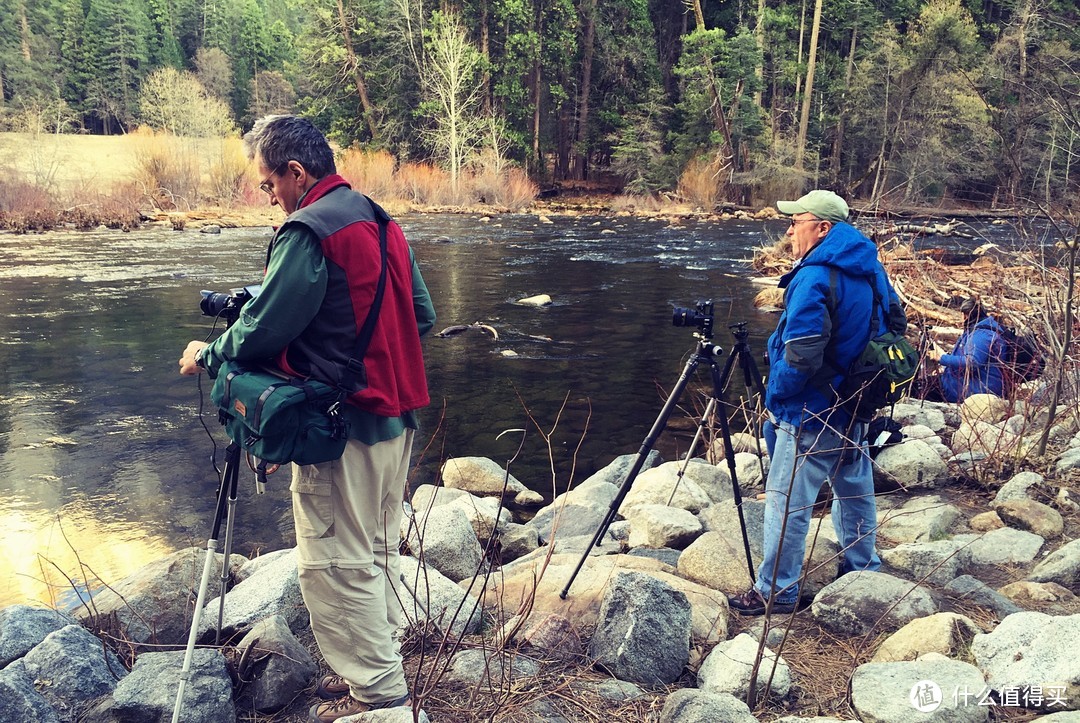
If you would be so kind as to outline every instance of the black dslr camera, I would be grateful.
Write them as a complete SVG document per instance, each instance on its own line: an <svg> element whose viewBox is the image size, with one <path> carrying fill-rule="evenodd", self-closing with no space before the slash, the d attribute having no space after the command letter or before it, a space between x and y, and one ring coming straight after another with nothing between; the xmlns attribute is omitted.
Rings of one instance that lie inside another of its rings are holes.
<svg viewBox="0 0 1080 723"><path fill-rule="evenodd" d="M261 285L255 284L239 288L231 289L227 292L216 292L202 289L201 294L200 308L203 315L223 318L230 325L238 319L241 308L246 302L258 296L261 290Z"/></svg>
<svg viewBox="0 0 1080 723"><path fill-rule="evenodd" d="M696 302L695 308L675 307L673 311L672 324L677 327L698 327L706 338L711 337L714 320L714 307L712 299Z"/></svg>

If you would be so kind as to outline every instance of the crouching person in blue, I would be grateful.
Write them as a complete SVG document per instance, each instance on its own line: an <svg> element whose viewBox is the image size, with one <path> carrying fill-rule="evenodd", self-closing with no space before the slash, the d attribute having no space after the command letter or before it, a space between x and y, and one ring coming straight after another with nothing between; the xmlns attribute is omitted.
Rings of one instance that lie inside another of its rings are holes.
<svg viewBox="0 0 1080 723"><path fill-rule="evenodd" d="M964 330L950 354L943 354L931 350L927 357L940 363L940 400L948 402L961 402L969 396L975 394L990 394L1005 397L1007 377L1005 371L1006 344L1004 338L1004 329L984 308L977 298L971 297L962 302L961 310L964 314ZM927 399L934 399L936 395L926 394Z"/></svg>
<svg viewBox="0 0 1080 723"><path fill-rule="evenodd" d="M853 360L858 357L873 335L906 328L906 317L878 258L876 244L846 222L849 211L845 201L832 192L816 189L794 202L778 202L779 211L792 216L787 235L792 240L795 265L778 283L785 291L785 309L768 344L770 370L765 401L770 417L767 432L771 465L766 485L763 556L753 588L729 600L732 609L746 615L795 611L799 597L799 585L812 509L822 485L828 483L833 493L832 519L843 554L842 572L880 569L880 560L876 551L876 513L871 462L865 448L866 424L857 422L840 406L836 391Z"/></svg>

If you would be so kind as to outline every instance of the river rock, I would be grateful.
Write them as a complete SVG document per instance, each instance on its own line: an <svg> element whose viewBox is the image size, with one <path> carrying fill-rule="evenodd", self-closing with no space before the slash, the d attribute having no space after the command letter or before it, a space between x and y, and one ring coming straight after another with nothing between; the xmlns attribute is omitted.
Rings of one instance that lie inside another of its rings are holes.
<svg viewBox="0 0 1080 723"><path fill-rule="evenodd" d="M668 505L679 508L696 513L713 502L710 496L688 474L679 479L680 462L668 462L640 474L625 497L621 509L624 517L632 507L648 504ZM672 499L672 490L676 493Z"/></svg>
<svg viewBox="0 0 1080 723"><path fill-rule="evenodd" d="M954 613L943 612L910 621L882 643L875 654L872 662L897 662L914 660L927 653L934 652L950 657L955 657L967 650L975 634L982 633L981 629L968 617Z"/></svg>
<svg viewBox="0 0 1080 723"><path fill-rule="evenodd" d="M684 480L689 479L696 483L706 494L712 503L730 503L734 498L730 474L726 465L713 465L699 459L694 459L687 464L684 473ZM671 469L676 470L684 463L680 462L670 462ZM662 469L667 465L660 465L658 469Z"/></svg>
<svg viewBox="0 0 1080 723"><path fill-rule="evenodd" d="M905 489L934 488L948 481L948 467L938 452L926 442L916 439L910 439L882 450L874 460L875 485L880 488L896 484Z"/></svg>
<svg viewBox="0 0 1080 723"><path fill-rule="evenodd" d="M961 575L947 584L944 590L963 606L973 604L990 610L1000 618L1022 611L1020 607L1004 596L997 592L981 581L969 575Z"/></svg>
<svg viewBox="0 0 1080 723"><path fill-rule="evenodd" d="M26 674L21 659L0 670L0 720L14 722L31 721L38 723L60 723L60 718L57 713L35 687L33 679Z"/></svg>
<svg viewBox="0 0 1080 723"><path fill-rule="evenodd" d="M1002 425L983 421L973 422L964 422L954 433L951 440L951 448L955 453L966 452L980 453L990 456L999 456L1005 454L1013 454L1020 438L1004 429Z"/></svg>
<svg viewBox="0 0 1080 723"><path fill-rule="evenodd" d="M639 454L626 454L619 456L592 475L575 488L585 488L593 484L604 483L613 485L617 488L621 487L625 481L628 474L637 460ZM642 461L639 473L662 464L662 458L657 450L650 450Z"/></svg>
<svg viewBox="0 0 1080 723"><path fill-rule="evenodd" d="M504 564L522 557L536 550L540 544L539 538L536 529L523 524L509 523L502 531L499 538L499 559Z"/></svg>
<svg viewBox="0 0 1080 723"><path fill-rule="evenodd" d="M1019 612L1005 618L992 632L975 636L971 649L978 665L986 675L988 685L996 691L1025 686L1040 686L1045 696L1049 686L1064 686L1062 698L1065 702L1064 707L1070 710L1080 709L1080 658L1076 655L1080 646L1080 614L1056 617L1037 612Z"/></svg>
<svg viewBox="0 0 1080 723"><path fill-rule="evenodd" d="M993 504L997 504L1012 500L1025 500L1030 498L1028 493L1030 489L1044 483L1044 476L1031 471L1023 471L1016 474L1011 478L1000 488L995 497Z"/></svg>
<svg viewBox="0 0 1080 723"><path fill-rule="evenodd" d="M462 489L479 496L503 496L504 490L512 498L527 490L524 484L494 461L484 457L461 457L448 459L442 466L441 477L446 488Z"/></svg>
<svg viewBox="0 0 1080 723"><path fill-rule="evenodd" d="M403 609L402 625L396 634L401 635L409 625L429 623L459 638L477 631L482 623L482 614L477 597L479 590L468 592L457 585L433 567L420 565L417 559L407 554L400 557L401 585L396 587Z"/></svg>
<svg viewBox="0 0 1080 723"><path fill-rule="evenodd" d="M250 629L258 620L280 613L288 622L290 629L297 632L309 625L309 615L302 599L298 580L296 552L294 547L292 554L282 556L259 570L249 578L238 584L225 595L221 635L225 640L236 632ZM200 638L216 626L219 608L219 598L215 598L205 605L200 623L199 634Z"/></svg>
<svg viewBox="0 0 1080 723"><path fill-rule="evenodd" d="M446 674L446 680L467 685L471 687L482 686L492 686L497 689L508 686L512 682L518 682L538 676L539 667L536 661L523 654L513 654L481 649L461 650L454 655Z"/></svg>
<svg viewBox="0 0 1080 723"><path fill-rule="evenodd" d="M273 563L283 556L295 556L295 548L284 548L253 557L239 567L234 574L234 578L237 583L244 581L266 566Z"/></svg>
<svg viewBox="0 0 1080 723"><path fill-rule="evenodd" d="M1051 611L1063 614L1080 609L1077 605L1077 596L1069 590L1054 582L1044 582L1018 581L1004 586L999 590L1002 594L1011 599L1029 606L1033 603L1049 606L1050 610L1043 610L1047 612Z"/></svg>
<svg viewBox="0 0 1080 723"><path fill-rule="evenodd" d="M954 690L970 691L976 694L984 687L983 675L974 665L954 660L933 659L907 662L872 662L859 666L854 672L851 682L851 703L862 723L909 723L914 720L944 723L981 723L989 720L989 707L951 695ZM928 707L915 709L917 703Z"/></svg>
<svg viewBox="0 0 1080 723"><path fill-rule="evenodd" d="M184 658L184 651L141 654L129 674L117 685L112 697L111 711L120 721L170 721L174 709ZM232 697L232 683L224 657L218 650L195 649L191 665L191 679L185 686L180 719L186 723L236 723L236 712Z"/></svg>
<svg viewBox="0 0 1080 723"><path fill-rule="evenodd" d="M585 650L580 636L571 621L562 615L550 614L529 622L519 637L524 643L545 652L547 656L572 660L580 658Z"/></svg>
<svg viewBox="0 0 1080 723"><path fill-rule="evenodd" d="M423 558L431 566L455 582L472 577L479 569L483 560L483 551L472 525L464 509L456 503L431 509L426 516L426 524L418 519L420 526L413 526L410 531L409 545L415 556Z"/></svg>
<svg viewBox="0 0 1080 723"><path fill-rule="evenodd" d="M1043 538L1032 533L1008 527L983 533L968 546L969 558L972 565L995 565L1007 563L1028 563L1033 560L1044 543Z"/></svg>
<svg viewBox="0 0 1080 723"><path fill-rule="evenodd" d="M561 554L555 553L545 568L543 560L534 560L525 565L517 561L496 578L485 594L486 603L500 606L507 615L515 614L522 601L532 596L533 615L557 613L566 617L583 629L596 624L598 612L610 580L615 573L628 570L645 573L684 593L691 604L691 627L694 640L708 642L727 638L729 612L726 597L714 590L675 575L671 567L651 558L619 554L587 557L565 600L559 596L580 559L580 554Z"/></svg>
<svg viewBox="0 0 1080 723"><path fill-rule="evenodd" d="M692 513L681 509L658 505L641 505L630 509L626 516L631 525L630 537L628 543L632 547L640 546L661 548L666 547L678 549L684 548L694 540L702 531L702 524Z"/></svg>
<svg viewBox="0 0 1080 723"><path fill-rule="evenodd" d="M553 301L551 296L547 294L541 294L519 299L516 303L521 305L538 307L551 305Z"/></svg>
<svg viewBox="0 0 1080 723"><path fill-rule="evenodd" d="M738 547L742 548L742 525L745 524L752 556L757 563L762 558L762 544L764 536L764 516L765 504L764 500L750 499L743 499L741 504L742 512L742 521L740 521L739 510L732 502L710 505L697 514L706 531L717 531L722 533L733 542L738 540Z"/></svg>
<svg viewBox="0 0 1080 723"><path fill-rule="evenodd" d="M835 633L850 636L874 631L883 632L897 629L914 619L937 613L936 606L928 591L911 582L881 572L859 571L846 574L823 589L815 598L811 606L812 615L823 627Z"/></svg>
<svg viewBox="0 0 1080 723"><path fill-rule="evenodd" d="M19 662L26 675L34 682L38 691L63 720L74 720L78 709L83 703L110 693L128 672L117 655L105 647L101 641L81 626L72 624L48 634L41 642L23 656Z"/></svg>
<svg viewBox="0 0 1080 723"><path fill-rule="evenodd" d="M414 514L412 520L407 516L403 517L402 526L402 537L408 539L410 525L423 527L429 513L437 507L455 507L464 511L478 539L485 542L496 531L500 531L513 520L510 511L501 505L498 497L479 497L462 490L423 484L412 496Z"/></svg>
<svg viewBox="0 0 1080 723"><path fill-rule="evenodd" d="M1026 579L1037 582L1054 582L1070 589L1080 589L1080 539L1069 542L1050 554L1036 565Z"/></svg>
<svg viewBox="0 0 1080 723"><path fill-rule="evenodd" d="M1064 452L1055 464L1055 470L1059 475L1063 475L1074 469L1080 468L1080 447L1072 447Z"/></svg>
<svg viewBox="0 0 1080 723"><path fill-rule="evenodd" d="M892 418L903 426L910 425L922 425L937 433L941 433L946 427L946 417L941 405L936 403L928 403L902 402L895 405L892 409Z"/></svg>
<svg viewBox="0 0 1080 723"><path fill-rule="evenodd" d="M284 618L274 615L259 621L236 647L241 659L249 661L249 666L240 672L240 678L251 681L244 691L251 695L251 705L258 713L273 713L285 707L309 686L318 671L318 667L308 650L293 636Z"/></svg>
<svg viewBox="0 0 1080 723"><path fill-rule="evenodd" d="M955 506L947 503L939 496L933 495L913 498L899 508L879 511L878 518L880 536L895 543L927 542L944 538L960 516L960 510Z"/></svg>
<svg viewBox="0 0 1080 723"><path fill-rule="evenodd" d="M965 540L950 539L930 542L906 543L879 552L882 562L916 580L925 580L938 585L944 585L962 573L968 562Z"/></svg>
<svg viewBox="0 0 1080 723"><path fill-rule="evenodd" d="M963 420L970 423L978 421L996 423L1004 421L1010 413L1012 406L1009 400L990 394L974 394L965 398L959 406L960 415Z"/></svg>
<svg viewBox="0 0 1080 723"><path fill-rule="evenodd" d="M666 548L637 547L626 550L626 554L653 558L673 567L677 568L679 557L683 554L681 550Z"/></svg>
<svg viewBox="0 0 1080 723"><path fill-rule="evenodd" d="M722 721L726 723L756 723L757 719L751 713L745 702L729 694L705 692L700 690L684 688L673 691L666 699L660 717L660 723L716 723Z"/></svg>
<svg viewBox="0 0 1080 723"><path fill-rule="evenodd" d="M750 678L759 647L759 642L745 632L730 640L717 644L705 659L697 673L698 687L707 693L728 693L741 699L745 698L750 689ZM787 662L766 647L763 652L755 687L759 698L765 693L770 676L772 677L771 697L786 698L791 686L791 673Z"/></svg>
<svg viewBox="0 0 1080 723"><path fill-rule="evenodd" d="M1011 527L1027 531L1046 539L1052 539L1061 535L1064 529L1064 522L1061 514L1049 506L1031 499L1012 499L994 505L995 510L1003 522Z"/></svg>
<svg viewBox="0 0 1080 723"><path fill-rule="evenodd" d="M747 590L751 584L742 538L737 526L703 533L679 556L678 569L681 576L730 595L735 595ZM813 524L806 538L804 564L809 570L804 588L800 591L802 595L811 597L836 578L839 571L838 545L830 539L819 535L815 546L811 549L814 532ZM751 554L754 554L754 538L751 537ZM755 559L755 563L760 563L760 553ZM756 539L760 549L760 535Z"/></svg>
<svg viewBox="0 0 1080 723"><path fill-rule="evenodd" d="M767 477L770 464L769 458L749 452L739 452L735 454L736 474L741 488L761 486ZM726 460L718 465L726 465Z"/></svg>
<svg viewBox="0 0 1080 723"><path fill-rule="evenodd" d="M1004 527L1005 525L995 511L988 511L974 515L969 521L969 527L976 532L987 532Z"/></svg>
<svg viewBox="0 0 1080 723"><path fill-rule="evenodd" d="M19 604L0 609L0 670L13 661L22 657L35 646L42 642L49 634L77 622L72 616L50 609L33 607Z"/></svg>
<svg viewBox="0 0 1080 723"><path fill-rule="evenodd" d="M615 574L606 592L598 614L597 625L589 645L589 655L597 664L611 672L618 679L651 686L672 683L680 677L689 660L689 649L691 633L691 605L685 594L649 575L638 572L620 572Z"/></svg>
<svg viewBox="0 0 1080 723"><path fill-rule="evenodd" d="M609 512L607 506L568 504L552 505L543 508L525 525L535 531L541 544L547 544L556 537L564 538L595 534Z"/></svg>
<svg viewBox="0 0 1080 723"><path fill-rule="evenodd" d="M180 550L144 566L111 586L96 593L91 607L100 619L113 615L122 626L128 638L137 643L178 644L186 643L191 623L191 610L194 606L206 557L205 549L192 547ZM209 591L211 595L220 591L221 568L225 557L219 553L214 553L209 581ZM230 557L230 569L234 572L248 562L247 558L233 553ZM83 617L93 628L92 616L88 615Z"/></svg>

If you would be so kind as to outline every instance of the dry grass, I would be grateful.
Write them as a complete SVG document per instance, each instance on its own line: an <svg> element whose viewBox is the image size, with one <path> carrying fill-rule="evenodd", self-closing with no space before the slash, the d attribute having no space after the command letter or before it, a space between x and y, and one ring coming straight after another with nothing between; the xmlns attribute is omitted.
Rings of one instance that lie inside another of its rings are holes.
<svg viewBox="0 0 1080 723"><path fill-rule="evenodd" d="M679 179L677 187L677 194L687 202L708 211L714 209L720 198L720 185L718 181L719 167L714 159L706 159L695 157L688 162Z"/></svg>
<svg viewBox="0 0 1080 723"><path fill-rule="evenodd" d="M353 188L377 200L391 197L395 189L395 171L396 161L390 153L384 150L374 151L351 147L343 152L337 162L338 173L349 181Z"/></svg>

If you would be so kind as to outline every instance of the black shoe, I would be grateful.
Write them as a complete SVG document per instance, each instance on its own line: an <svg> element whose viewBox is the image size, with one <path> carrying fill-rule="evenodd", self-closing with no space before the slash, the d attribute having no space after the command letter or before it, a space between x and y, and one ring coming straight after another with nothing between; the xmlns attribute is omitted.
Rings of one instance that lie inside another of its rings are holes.
<svg viewBox="0 0 1080 723"><path fill-rule="evenodd" d="M755 588L751 588L746 592L740 595L729 598L729 605L731 609L743 615L754 616L765 614L768 603ZM771 613L776 614L793 613L796 608L796 603L782 603L774 601L771 607Z"/></svg>

